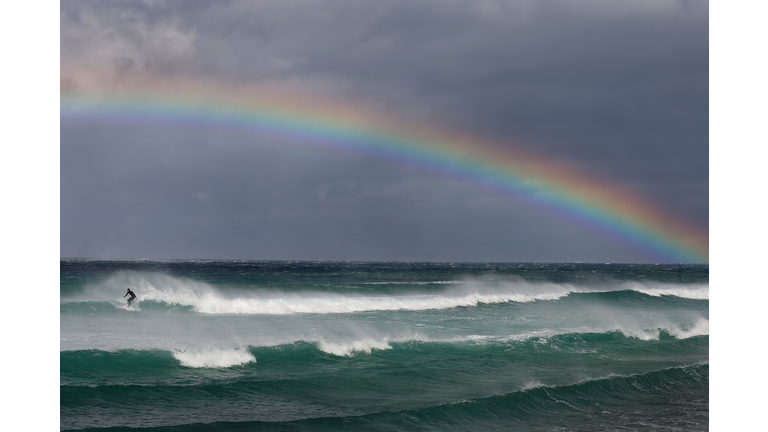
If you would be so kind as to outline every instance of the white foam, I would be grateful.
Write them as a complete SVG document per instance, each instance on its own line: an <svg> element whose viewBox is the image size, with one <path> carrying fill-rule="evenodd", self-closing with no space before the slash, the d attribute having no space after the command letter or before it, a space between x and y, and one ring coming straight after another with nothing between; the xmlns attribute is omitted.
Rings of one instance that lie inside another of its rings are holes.
<svg viewBox="0 0 768 432"><path fill-rule="evenodd" d="M529 283L522 280L495 283L471 281L433 293L425 294L378 295L344 294L306 291L298 293L264 289L250 292L223 289L203 282L156 273L126 271L117 273L105 282L93 287L86 295L91 301L96 297L108 298L130 287L137 295L140 301L155 301L175 305L189 306L199 313L212 314L262 314L271 315L348 313L389 310L428 310L475 306L482 304L513 302L530 302L540 300L555 300L581 290L566 284Z"/></svg>
<svg viewBox="0 0 768 432"><path fill-rule="evenodd" d="M520 390L522 391L526 391L538 388L546 387L550 387L552 386L548 386L537 380L531 380L524 384L522 389Z"/></svg>
<svg viewBox="0 0 768 432"><path fill-rule="evenodd" d="M327 353L338 356L351 357L355 355L355 353L362 352L370 355L374 349L379 350L388 350L392 348L389 343L387 337L382 340L377 340L370 338L366 338L364 339L355 341L335 343L326 341L321 339L316 343L319 349Z"/></svg>
<svg viewBox="0 0 768 432"><path fill-rule="evenodd" d="M253 362L255 363L256 359L251 353L244 349L211 349L201 350L177 350L173 352L173 356L184 366L194 368L223 368L242 365Z"/></svg>
<svg viewBox="0 0 768 432"><path fill-rule="evenodd" d="M511 302L521 303L548 300L556 300L574 293L622 290L633 290L655 296L668 295L696 299L708 299L709 293L708 285L694 285L619 283L609 288L579 287L569 284L530 282L521 279L509 281L467 280L458 285L450 281L444 281L446 288L428 293L412 294L382 294L374 295L333 293L312 291L292 292L264 289L244 291L217 287L203 282L156 273L134 272L117 272L105 282L92 288L87 294L92 301L95 296L113 296L129 287L136 293L140 301L152 301L191 307L197 312L207 314L243 314L266 315L315 314L338 314L377 311L405 310L410 311L445 309Z"/></svg>
<svg viewBox="0 0 768 432"><path fill-rule="evenodd" d="M709 320L703 318L699 320L691 327L682 328L678 326L670 326L668 332L673 336L679 339L684 339L696 336L709 335Z"/></svg>
<svg viewBox="0 0 768 432"><path fill-rule="evenodd" d="M705 300L709 300L709 288L708 284L694 284L686 285L676 284L654 283L625 282L622 285L628 289L643 293L649 295L658 297L663 295L674 296L682 298Z"/></svg>
<svg viewBox="0 0 768 432"><path fill-rule="evenodd" d="M629 329L623 328L618 330L626 337L633 337L644 341L655 340L660 340L660 333L659 329Z"/></svg>
<svg viewBox="0 0 768 432"><path fill-rule="evenodd" d="M568 291L531 294L512 292L474 292L470 290L459 290L454 292L447 291L437 294L382 296L346 295L327 293L263 293L249 297L227 298L212 296L201 297L191 303L198 312L213 314L270 314L279 315L309 313L320 314L348 313L391 310L427 310L477 306L476 305L509 302L529 302L537 300L553 300L567 295Z"/></svg>
<svg viewBox="0 0 768 432"><path fill-rule="evenodd" d="M696 336L709 335L709 320L704 318L700 318L691 325L683 325L672 323L668 323L660 324L657 328L651 329L641 329L623 328L617 329L627 337L634 337L643 340L660 340L661 330L666 331L669 335L679 339L685 339Z"/></svg>

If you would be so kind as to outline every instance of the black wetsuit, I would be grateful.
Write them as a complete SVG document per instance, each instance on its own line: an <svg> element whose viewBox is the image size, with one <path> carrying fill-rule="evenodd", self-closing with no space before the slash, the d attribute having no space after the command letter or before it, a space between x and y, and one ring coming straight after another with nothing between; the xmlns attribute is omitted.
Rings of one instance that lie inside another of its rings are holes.
<svg viewBox="0 0 768 432"><path fill-rule="evenodd" d="M130 290L128 290L126 294L123 298L124 298L129 295L131 296L128 300L128 305L130 305L132 300L136 299L136 295Z"/></svg>

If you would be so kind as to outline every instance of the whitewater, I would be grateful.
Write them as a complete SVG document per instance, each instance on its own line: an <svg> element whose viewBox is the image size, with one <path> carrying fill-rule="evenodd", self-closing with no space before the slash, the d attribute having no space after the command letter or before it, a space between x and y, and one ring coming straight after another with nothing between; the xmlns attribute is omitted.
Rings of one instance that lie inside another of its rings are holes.
<svg viewBox="0 0 768 432"><path fill-rule="evenodd" d="M121 427L185 430L336 430L351 424L353 430L490 430L514 427L530 430L577 429L611 429L630 421L656 429L700 430L708 424L709 285L707 265L456 263L404 263L204 261L110 261L62 260L60 294L61 430L78 430ZM122 297L129 287L139 297L129 308ZM671 411L659 416L655 407L667 403ZM141 400L158 401L151 407L142 406Z"/></svg>

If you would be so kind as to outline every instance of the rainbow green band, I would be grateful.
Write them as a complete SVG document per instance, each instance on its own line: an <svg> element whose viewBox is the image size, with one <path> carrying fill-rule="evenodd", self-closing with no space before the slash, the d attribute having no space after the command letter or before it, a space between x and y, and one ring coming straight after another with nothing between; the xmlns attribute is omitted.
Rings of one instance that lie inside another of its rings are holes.
<svg viewBox="0 0 768 432"><path fill-rule="evenodd" d="M106 123L127 125L193 127L216 127L235 132L266 132L299 139L309 144L353 151L398 163L405 163L448 176L467 180L481 187L490 189L606 237L655 262L702 263L708 261L708 237L685 222L673 221L648 205L640 203L597 180L569 171L555 169L546 162L485 141L439 131L405 127L363 116L343 116L332 110L285 105L275 107L267 103L227 103L226 99L218 101L174 101L171 96L95 97L61 95L60 112L62 125L83 123L88 124Z"/></svg>

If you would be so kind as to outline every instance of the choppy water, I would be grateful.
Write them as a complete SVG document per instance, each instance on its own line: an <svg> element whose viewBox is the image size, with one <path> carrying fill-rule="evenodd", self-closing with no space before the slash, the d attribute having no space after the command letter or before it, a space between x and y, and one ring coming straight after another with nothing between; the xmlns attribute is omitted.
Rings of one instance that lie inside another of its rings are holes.
<svg viewBox="0 0 768 432"><path fill-rule="evenodd" d="M168 430L514 430L707 430L709 414L709 306L708 265L379 263L175 261L171 262L61 260L60 420L61 430L123 427ZM129 309L122 298L129 287L139 298Z"/></svg>

